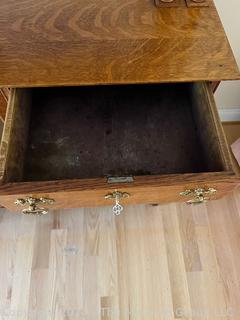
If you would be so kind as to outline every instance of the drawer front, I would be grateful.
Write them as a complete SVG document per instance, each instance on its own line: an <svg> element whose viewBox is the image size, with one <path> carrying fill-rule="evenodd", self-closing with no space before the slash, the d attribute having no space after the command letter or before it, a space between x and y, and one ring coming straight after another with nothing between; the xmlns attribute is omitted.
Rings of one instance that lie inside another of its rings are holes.
<svg viewBox="0 0 240 320"><path fill-rule="evenodd" d="M120 199L120 203L124 205L132 204L156 204L181 201L185 202L196 199L196 195L193 193L185 196L181 194L187 190L196 190L201 188L205 190L212 189L217 191L213 193L204 195L211 200L219 199L235 188L238 184L238 179L230 173L225 175L225 178L221 173L217 174L180 175L148 177L137 177L133 183L126 183L110 185L104 179L65 181L42 183L36 183L29 185L29 183L10 184L4 186L4 191L2 190L0 197L0 203L7 208L12 211L20 212L29 207L27 203L22 207L16 204L17 199L27 199L28 197L50 199L54 201L50 205L46 203L39 204L40 207L51 209L103 206L112 206L116 203L114 198L106 199L107 195L112 194L116 191L123 193L127 193L129 197Z"/></svg>
<svg viewBox="0 0 240 320"><path fill-rule="evenodd" d="M105 199L106 195L117 190L128 193L130 197L122 199L123 203L128 204L159 203L163 202L186 201L197 195L193 193L185 196L179 194L186 190L207 189L212 188L218 191L211 195L211 199L219 198L234 188L238 183L238 179L234 173L229 152L212 93L209 85L205 83L199 83L188 86L181 85L181 90L176 85L166 87L168 94L172 89L175 98L182 97L181 91L187 90L187 99L183 98L183 103L190 103L192 110L185 109L179 112L175 107L169 96L164 96L164 91L159 86L159 90L163 96L158 96L158 89L149 91L157 96L149 97L149 101L157 101L160 107L150 104L150 107L160 113L164 111L167 117L167 110L169 106L175 108L169 117L169 124L176 126L179 135L185 139L182 143L175 134L170 133L176 128L168 126L168 122L161 123L156 122L154 127L154 118L150 118L153 122L148 127L144 127L145 123L140 121L142 126L146 129L153 142L151 146L156 152L156 159L152 158L142 150L135 152L141 155L140 160L130 156L126 153L125 163L130 173L142 160L144 169L149 169L150 175L133 174L133 182L115 183L108 183L107 179L89 176L87 174L93 172L97 166L96 175L101 167L97 162L101 156L101 151L95 152L95 148L98 148L98 139L92 145L91 134L100 123L95 120L89 132L89 138L83 128L86 122L81 122L78 128L80 143L76 140L78 148L83 142L85 147L92 151L95 157L86 168L86 173L83 166L79 171L68 170L72 176L67 179L59 175L63 167L68 164L68 153L66 153L66 161L54 170L49 170L48 166L43 168L44 160L59 150L53 152L48 145L34 151L37 145L32 143L31 137L36 136L34 142L41 142L43 131L38 131L41 124L45 122L39 117L31 120L31 114L35 114L31 108L31 96L28 89L15 89L11 91L1 145L0 156L0 174L1 178L0 195L0 204L14 211L21 211L21 206L15 204L17 199L36 198L54 199L53 204L44 203L43 207L59 208L88 207L102 205L111 205L115 199ZM125 113L130 126L125 128L123 135L127 133L127 137L124 141L119 133L115 134L120 140L113 141L112 146L125 143L124 148L130 153L131 144L136 142L138 147L147 146L149 142L136 138L144 130L133 122L134 118L129 118L128 107ZM206 173L200 168L194 167L194 159L187 173L186 166L189 162L187 150L182 150L192 137L185 135L189 132L195 134L198 144L192 144L191 157L197 160L195 153L199 154L205 162ZM129 105L136 108L135 117L141 98L136 95L132 100L132 93L137 94L131 87L126 90L124 104L130 99ZM181 165L186 167L178 173L160 174L156 173L161 156L172 171L181 169ZM49 128L56 125L51 132L57 131L61 132L64 123L59 125L55 119L50 119ZM118 170L117 157L113 157L107 165L112 170ZM39 165L40 170L45 169L45 174L52 179L39 181L42 175L35 171ZM47 115L52 116L51 105L54 99L48 104ZM187 131L182 134L180 130L184 129L184 123L193 131ZM185 115L194 121L192 127L185 120ZM171 154L168 150L179 152L186 158L182 159L178 154ZM162 135L172 140L163 143L161 139ZM71 154L71 148L75 148L74 144L67 147L67 151ZM118 88L116 92L110 95L111 99L118 95ZM138 111L144 115L144 104ZM163 100L168 107L164 109L161 104ZM162 149L158 151L158 133L160 140L159 144ZM65 114L66 110L60 107L61 114ZM147 149L150 154L154 155L153 149ZM65 154L60 150L60 156L64 158ZM93 109L95 113L99 114L99 109ZM33 155L35 160L29 159L29 155ZM141 87L145 92L149 93L148 89ZM49 93L43 95L44 98L49 97ZM171 158L181 162L176 164ZM100 89L96 87L96 96ZM121 107L121 101L115 101ZM121 134L121 126L117 126L117 127ZM101 126L100 130L95 132L101 135ZM54 160L48 163L54 166ZM116 112L117 116L121 117L121 113ZM192 173L192 169L200 172ZM175 87L179 93L174 93ZM175 112L178 116L174 120ZM28 147L29 141L33 144ZM147 98L143 101L147 104ZM136 122L142 119L138 117ZM172 144L174 148L168 148ZM106 93L110 90L105 88ZM177 146L180 141L181 147ZM58 176L54 179L57 171ZM61 138L59 143L61 149ZM150 113L151 109L146 109ZM91 118L91 114L86 117ZM103 129L105 119L104 114ZM34 122L35 127L31 127ZM24 203L26 208L28 203ZM72 120L74 125L74 116ZM100 176L105 174L101 172ZM72 139L76 138L72 135Z"/></svg>

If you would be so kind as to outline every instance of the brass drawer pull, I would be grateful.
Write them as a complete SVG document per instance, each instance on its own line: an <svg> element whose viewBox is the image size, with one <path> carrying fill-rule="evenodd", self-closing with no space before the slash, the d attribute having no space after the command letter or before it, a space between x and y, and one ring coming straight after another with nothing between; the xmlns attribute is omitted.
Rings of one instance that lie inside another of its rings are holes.
<svg viewBox="0 0 240 320"><path fill-rule="evenodd" d="M189 204L201 204L206 202L211 199L210 198L205 196L209 195L209 196L217 192L217 190L213 188L199 188L195 189L191 189L180 192L181 197L182 196L193 196L194 198L187 201L186 203Z"/></svg>
<svg viewBox="0 0 240 320"><path fill-rule="evenodd" d="M45 198L40 198L28 197L25 199L17 199L15 202L16 205L26 206L27 204L28 208L22 210L22 213L28 215L44 215L48 213L48 209L37 206L40 204L45 204L50 205L54 203L55 202L53 199Z"/></svg>
<svg viewBox="0 0 240 320"><path fill-rule="evenodd" d="M116 216L121 214L122 210L123 212L123 207L120 203L120 199L124 198L128 198L130 195L126 192L121 192L116 190L112 193L105 195L105 199L111 200L114 199L115 201L115 205L113 207L113 212Z"/></svg>

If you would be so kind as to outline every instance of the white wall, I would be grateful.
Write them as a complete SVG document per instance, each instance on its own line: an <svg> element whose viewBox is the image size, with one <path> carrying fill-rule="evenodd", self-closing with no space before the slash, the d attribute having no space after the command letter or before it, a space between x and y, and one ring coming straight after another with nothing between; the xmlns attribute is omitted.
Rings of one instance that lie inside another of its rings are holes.
<svg viewBox="0 0 240 320"><path fill-rule="evenodd" d="M214 0L219 14L230 43L239 66L240 66L240 0ZM229 108L227 109L235 109L240 108L240 81L229 81L225 82L222 82L215 95L218 107L221 109Z"/></svg>

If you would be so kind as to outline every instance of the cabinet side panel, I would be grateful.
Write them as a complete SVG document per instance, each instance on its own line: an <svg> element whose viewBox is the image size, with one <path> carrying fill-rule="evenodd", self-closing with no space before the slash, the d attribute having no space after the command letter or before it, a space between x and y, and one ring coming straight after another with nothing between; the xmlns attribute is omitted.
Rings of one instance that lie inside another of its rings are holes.
<svg viewBox="0 0 240 320"><path fill-rule="evenodd" d="M13 89L11 91L7 109L6 118L4 125L2 139L0 149L0 178L3 182L7 182L12 181L16 182L21 180L23 172L24 160L25 154L28 138L28 132L30 112L31 100L31 95L29 90L23 89Z"/></svg>

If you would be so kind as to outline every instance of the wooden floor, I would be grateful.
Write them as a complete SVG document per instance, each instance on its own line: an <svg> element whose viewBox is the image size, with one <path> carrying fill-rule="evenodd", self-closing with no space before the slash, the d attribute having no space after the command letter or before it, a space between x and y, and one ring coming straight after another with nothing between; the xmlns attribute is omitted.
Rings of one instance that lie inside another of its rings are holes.
<svg viewBox="0 0 240 320"><path fill-rule="evenodd" d="M1 210L0 218L0 319L29 320L100 320L127 320L214 319L240 319L240 191L221 200L204 205L191 207L184 204L172 204L160 206L134 206L126 208L124 213L118 217L113 216L110 208L57 211L42 217L28 217Z"/></svg>

